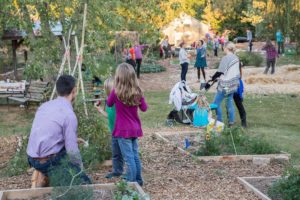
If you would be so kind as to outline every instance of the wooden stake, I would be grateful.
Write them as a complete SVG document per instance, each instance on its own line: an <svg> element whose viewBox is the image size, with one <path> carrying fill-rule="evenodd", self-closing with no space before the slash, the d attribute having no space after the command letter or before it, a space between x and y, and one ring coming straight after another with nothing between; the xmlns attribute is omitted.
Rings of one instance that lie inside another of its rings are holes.
<svg viewBox="0 0 300 200"><path fill-rule="evenodd" d="M78 39L76 35L75 37L75 41L76 55L76 59L74 67L71 75L74 76L78 65L79 57L80 59L80 54L79 50Z"/></svg>
<svg viewBox="0 0 300 200"><path fill-rule="evenodd" d="M59 71L57 78L55 82L56 83L61 74L63 73L64 67L66 60L66 54L64 54L63 58ZM55 83L52 93L50 99L51 101L53 99L56 91L56 85Z"/></svg>
<svg viewBox="0 0 300 200"><path fill-rule="evenodd" d="M62 38L63 40L65 51L65 52L67 59L66 59L68 62L69 74L71 74L70 58L70 54L69 49L70 51L69 43L68 45L65 39L65 37Z"/></svg>
<svg viewBox="0 0 300 200"><path fill-rule="evenodd" d="M65 52L63 56L63 58L59 71L57 78L55 82L56 84L56 82L61 75L63 73L65 64L68 59L69 67L69 75L71 72L70 55L70 44L69 39L70 41L70 35L72 31L72 25L69 31L69 34L68 43L67 45L65 39L63 36L63 40L65 48ZM52 100L54 97L56 90L56 85L55 83L53 90L51 94L50 100Z"/></svg>
<svg viewBox="0 0 300 200"><path fill-rule="evenodd" d="M85 2L84 9L84 13L83 24L82 35L81 42L80 57L81 55L79 62L78 72L79 74L79 78L81 89L82 94L83 98L84 108L86 116L88 116L87 105L86 106L85 95L84 86L82 76L82 62L84 46L85 31L86 23L87 8L87 4Z"/></svg>
<svg viewBox="0 0 300 200"><path fill-rule="evenodd" d="M71 54L70 50L71 50L70 46L70 42L71 36L73 29L72 28L72 24L69 30L68 38L67 42L67 46L68 52L67 50L68 54L67 57L68 63L69 75L71 75L71 67L70 52Z"/></svg>

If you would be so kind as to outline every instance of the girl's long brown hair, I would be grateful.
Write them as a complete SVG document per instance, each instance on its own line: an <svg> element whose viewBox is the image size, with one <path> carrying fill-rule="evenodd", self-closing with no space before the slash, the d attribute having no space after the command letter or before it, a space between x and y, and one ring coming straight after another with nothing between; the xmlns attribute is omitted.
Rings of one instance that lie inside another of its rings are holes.
<svg viewBox="0 0 300 200"><path fill-rule="evenodd" d="M141 89L140 89L136 74L135 73L134 68L130 65L126 63L121 63L117 68L115 76L115 83L114 81L115 92L119 100L125 104L125 105L132 106L136 106L140 104L140 99L142 98L143 94Z"/></svg>

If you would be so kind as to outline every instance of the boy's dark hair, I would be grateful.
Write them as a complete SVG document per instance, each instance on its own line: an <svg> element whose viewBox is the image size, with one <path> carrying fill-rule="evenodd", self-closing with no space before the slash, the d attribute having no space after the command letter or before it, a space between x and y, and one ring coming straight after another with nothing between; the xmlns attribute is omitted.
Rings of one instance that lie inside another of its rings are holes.
<svg viewBox="0 0 300 200"><path fill-rule="evenodd" d="M202 40L200 40L201 45L205 44L204 43L204 41Z"/></svg>
<svg viewBox="0 0 300 200"><path fill-rule="evenodd" d="M56 89L59 96L66 96L70 95L74 87L75 87L76 81L74 77L70 75L61 75L58 79L56 83Z"/></svg>

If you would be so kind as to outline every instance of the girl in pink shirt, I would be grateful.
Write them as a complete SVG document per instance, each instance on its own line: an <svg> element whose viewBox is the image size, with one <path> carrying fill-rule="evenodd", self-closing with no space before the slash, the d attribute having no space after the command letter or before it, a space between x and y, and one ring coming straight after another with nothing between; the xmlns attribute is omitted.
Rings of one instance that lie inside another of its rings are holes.
<svg viewBox="0 0 300 200"><path fill-rule="evenodd" d="M107 103L108 106L111 106L115 105L116 109L116 117L115 126L113 132L113 137L117 138L122 155L125 162L127 166L126 180L132 182L138 182L142 187L143 181L141 174L141 163L139 158L137 137L142 137L143 134L141 126L141 122L138 115L138 109L144 112L147 110L147 105L144 98L138 82L137 77L134 70L130 65L126 63L121 63L118 67L116 71L115 78L115 82L114 88L108 98Z"/></svg>

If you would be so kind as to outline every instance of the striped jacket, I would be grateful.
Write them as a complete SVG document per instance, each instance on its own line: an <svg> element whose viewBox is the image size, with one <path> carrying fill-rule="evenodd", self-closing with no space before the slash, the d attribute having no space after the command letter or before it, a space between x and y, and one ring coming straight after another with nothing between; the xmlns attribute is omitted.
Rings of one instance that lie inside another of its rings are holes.
<svg viewBox="0 0 300 200"><path fill-rule="evenodd" d="M218 72L222 72L223 74L220 78L217 89L221 92L225 92L227 94L235 93L239 85L240 72L239 67L239 59L235 54L231 53L229 53L229 54L223 57L219 65Z"/></svg>

